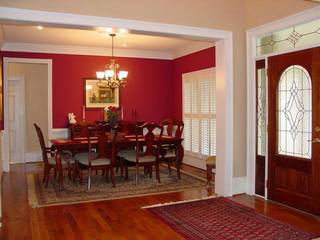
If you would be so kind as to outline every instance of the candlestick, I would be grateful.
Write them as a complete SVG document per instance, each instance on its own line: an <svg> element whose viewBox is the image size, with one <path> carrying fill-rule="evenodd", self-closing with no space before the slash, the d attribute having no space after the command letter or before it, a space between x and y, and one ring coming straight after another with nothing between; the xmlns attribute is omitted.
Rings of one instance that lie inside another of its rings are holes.
<svg viewBox="0 0 320 240"><path fill-rule="evenodd" d="M85 105L83 105L83 110L82 117L84 121L85 119L86 115L85 117L86 111L85 113L86 109L85 111Z"/></svg>
<svg viewBox="0 0 320 240"><path fill-rule="evenodd" d="M123 106L121 109L121 120L125 119L124 118L124 116L123 113L124 115L123 110Z"/></svg>

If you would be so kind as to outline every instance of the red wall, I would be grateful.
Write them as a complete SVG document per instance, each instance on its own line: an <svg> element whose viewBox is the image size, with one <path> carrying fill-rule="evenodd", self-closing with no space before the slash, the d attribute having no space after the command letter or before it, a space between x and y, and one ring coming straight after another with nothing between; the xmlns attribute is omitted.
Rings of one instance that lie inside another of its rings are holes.
<svg viewBox="0 0 320 240"><path fill-rule="evenodd" d="M182 119L182 74L185 73L215 66L215 48L210 48L172 60L166 60L116 57L122 69L129 70L128 85L120 90L120 103L124 109L124 119L128 120L132 120L132 109L136 108L137 116L137 120L161 122L160 121L169 117L173 117L178 119ZM82 111L84 103L83 95L83 78L94 77L96 71L104 69L105 64L109 62L109 57L79 55L57 54L31 53L21 52L0 52L0 56L5 57L52 59L53 63L53 128L64 128L67 124L67 114L71 112L75 113L77 120L82 120ZM102 119L102 110L86 110L86 119L94 121Z"/></svg>
<svg viewBox="0 0 320 240"><path fill-rule="evenodd" d="M215 48L213 47L211 48L205 49L173 60L173 85L174 91L173 108L173 117L177 119L182 119L182 74L194 71L201 70L206 68L215 67L216 64L215 59Z"/></svg>
<svg viewBox="0 0 320 240"><path fill-rule="evenodd" d="M120 103L123 107L124 111L124 119L132 120L132 109L136 107L137 116L137 120L152 121L158 122L172 115L172 90L171 81L173 68L173 62L170 60L146 59L138 58L130 58L116 57L122 68L129 71L128 82L127 86L120 91ZM54 54L11 52L1 52L2 57L36 58L49 59L53 59L53 128L65 128L67 124L67 113L74 112L78 120L82 119L82 110L84 102L83 95L83 78L90 77L95 77L95 72L104 68L105 64L109 62L109 58L100 56L71 55L63 54ZM86 110L86 120L97 120L102 119L102 110Z"/></svg>

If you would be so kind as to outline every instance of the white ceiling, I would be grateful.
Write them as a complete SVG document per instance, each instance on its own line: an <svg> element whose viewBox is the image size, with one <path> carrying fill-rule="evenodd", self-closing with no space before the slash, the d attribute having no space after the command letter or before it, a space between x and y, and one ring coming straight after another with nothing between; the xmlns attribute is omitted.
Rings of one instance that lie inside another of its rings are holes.
<svg viewBox="0 0 320 240"><path fill-rule="evenodd" d="M5 43L7 42L41 44L60 45L66 45L90 47L102 47L111 48L111 37L106 33L102 33L97 31L91 30L70 29L64 28L44 27L40 31L37 26L17 25L7 25L3 24L2 29ZM127 33L123 34L118 34L115 38L115 48L124 49L146 50L170 52L174 51L184 45L189 45L195 42L195 41L190 40L155 36L141 35ZM126 47L122 46L126 43Z"/></svg>

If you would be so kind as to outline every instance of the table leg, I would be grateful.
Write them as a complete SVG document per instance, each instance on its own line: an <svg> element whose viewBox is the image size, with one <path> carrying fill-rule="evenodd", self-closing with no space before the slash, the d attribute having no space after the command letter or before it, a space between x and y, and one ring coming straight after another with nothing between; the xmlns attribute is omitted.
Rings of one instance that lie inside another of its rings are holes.
<svg viewBox="0 0 320 240"><path fill-rule="evenodd" d="M62 164L62 156L58 153L57 152L55 159L56 157L56 163L59 180L59 190L62 190L63 186L63 179Z"/></svg>

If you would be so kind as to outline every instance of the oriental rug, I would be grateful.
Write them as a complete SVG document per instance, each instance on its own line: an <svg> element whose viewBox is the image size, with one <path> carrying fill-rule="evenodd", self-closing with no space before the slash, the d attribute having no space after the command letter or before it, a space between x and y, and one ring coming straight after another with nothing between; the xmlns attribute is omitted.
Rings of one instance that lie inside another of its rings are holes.
<svg viewBox="0 0 320 240"><path fill-rule="evenodd" d="M116 186L114 189L110 181L106 181L106 177L102 175L100 171L98 175L93 174L91 181L91 188L89 192L87 188L86 176L84 176L84 181L82 185L79 184L79 179L74 182L65 177L64 180L64 188L61 192L59 189L57 180L52 177L51 175L47 189L42 182L43 175L38 173L31 173L27 174L28 194L29 203L32 208L56 205L61 205L88 202L107 200L157 194L174 192L178 192L190 190L201 190L206 188L206 179L201 178L190 174L184 171L181 171L181 179L177 180L177 175L175 169L169 174L167 168L160 166L160 175L161 183L159 184L155 177L155 172L152 179L143 174L143 169L140 170L137 185L135 179L135 171L129 169L129 179L125 180L119 176L115 177Z"/></svg>
<svg viewBox="0 0 320 240"><path fill-rule="evenodd" d="M240 239L255 240L306 240L315 238L316 236L310 233L301 230L293 226L258 213L253 209L240 204L226 198L218 197L209 199L158 206L144 207L149 211L164 221L168 225L187 239L196 240L216 239L217 240L236 240Z"/></svg>

